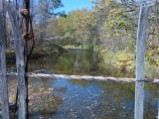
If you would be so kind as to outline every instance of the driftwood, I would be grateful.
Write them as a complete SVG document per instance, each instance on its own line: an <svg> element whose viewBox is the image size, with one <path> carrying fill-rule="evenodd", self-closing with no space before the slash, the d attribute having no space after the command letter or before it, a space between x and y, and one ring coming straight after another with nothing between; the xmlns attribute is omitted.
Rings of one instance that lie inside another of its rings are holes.
<svg viewBox="0 0 159 119"><path fill-rule="evenodd" d="M140 81L144 80L144 63L145 59L146 43L145 45L146 41L146 32L147 28L148 14L149 7L144 5L142 1L141 2L140 11L139 15L138 28L137 36L136 47L136 79L137 83L136 81L135 96L135 114L134 119L143 119L144 105L144 82L142 82Z"/></svg>
<svg viewBox="0 0 159 119"><path fill-rule="evenodd" d="M78 79L79 80L96 80L103 81L107 81L111 80L109 81L122 82L132 83L135 82L146 82L155 83L159 83L159 79L146 79L138 81L135 80L135 78L131 78L119 77L121 78L111 77L98 76L82 75L72 75L60 74L56 74L40 73L33 73L29 72L31 73L27 73L27 76L33 78L41 77L42 78L56 78L56 79L60 78L70 80ZM8 72L7 75L10 76L15 76L13 77L17 76L17 73L15 72Z"/></svg>
<svg viewBox="0 0 159 119"><path fill-rule="evenodd" d="M2 10L0 10L0 73L1 89L2 105L2 115L4 119L9 119L9 109L8 105L9 107L8 100L8 89L6 75L6 57L5 53L6 49L5 39L6 41L5 35L5 31L4 22ZM1 4L0 7L2 7Z"/></svg>

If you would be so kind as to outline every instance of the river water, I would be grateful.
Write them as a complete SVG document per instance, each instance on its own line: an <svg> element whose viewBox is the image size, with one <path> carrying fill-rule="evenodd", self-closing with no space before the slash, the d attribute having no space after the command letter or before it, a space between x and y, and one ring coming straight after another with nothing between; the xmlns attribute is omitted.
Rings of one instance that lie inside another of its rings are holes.
<svg viewBox="0 0 159 119"><path fill-rule="evenodd" d="M97 52L93 52L92 50L81 50L77 49L75 50L70 50L60 55L56 55L41 57L40 59L36 60L31 60L30 65L30 71L36 70L39 69L45 69L49 71L51 73L73 74L77 74L96 75L108 76L123 77L133 77L134 75L133 73L129 73L119 70L118 70L111 65L109 64L104 64L102 60L102 59Z"/></svg>
<svg viewBox="0 0 159 119"><path fill-rule="evenodd" d="M135 83L129 83L106 81L99 81L95 80L91 81L79 80L70 80L50 78L29 78L29 100L30 119L92 119L133 119L134 111L135 87ZM106 76L125 77L133 77L133 74L127 73L116 69L110 65L105 65L100 62L101 60L97 54L89 51L71 50L70 51L58 56L51 56L41 57L40 59L32 60L30 64L30 72L39 69L46 69L50 73L76 74L102 75ZM145 94L144 119L155 119L157 115L157 103L159 96L159 87L157 84L145 83ZM10 103L15 99L16 85L16 79L12 78L9 81L9 87ZM7 70L16 70L12 67Z"/></svg>

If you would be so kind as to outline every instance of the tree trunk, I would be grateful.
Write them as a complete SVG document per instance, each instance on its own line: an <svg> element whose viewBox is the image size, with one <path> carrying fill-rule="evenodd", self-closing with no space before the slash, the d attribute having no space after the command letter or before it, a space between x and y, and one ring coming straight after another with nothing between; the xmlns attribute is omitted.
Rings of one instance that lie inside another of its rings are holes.
<svg viewBox="0 0 159 119"><path fill-rule="evenodd" d="M6 57L5 52L6 48L5 39L6 41L5 34L5 30L4 26L3 22L4 24L3 14L1 10L0 11L0 75L1 89L2 105L2 113L3 119L9 119L9 111L8 96L8 89L6 75Z"/></svg>
<svg viewBox="0 0 159 119"><path fill-rule="evenodd" d="M135 115L134 119L143 119L144 100L144 82L141 80L144 80L144 62L145 56L146 44L145 46L146 36L147 23L148 15L148 10L149 8L142 5L144 4L141 4L139 17L138 28L137 36L136 49L136 81L135 98Z"/></svg>
<svg viewBox="0 0 159 119"><path fill-rule="evenodd" d="M24 47L21 34L20 33L19 23L18 18L18 14L16 12L14 4L11 2L9 3L7 3L7 12L8 10L9 17L11 21L13 33L14 40L14 44L16 56L16 64L18 76L18 96L19 94L18 103L18 118L21 119L26 119L26 90L25 79L25 75L24 58Z"/></svg>

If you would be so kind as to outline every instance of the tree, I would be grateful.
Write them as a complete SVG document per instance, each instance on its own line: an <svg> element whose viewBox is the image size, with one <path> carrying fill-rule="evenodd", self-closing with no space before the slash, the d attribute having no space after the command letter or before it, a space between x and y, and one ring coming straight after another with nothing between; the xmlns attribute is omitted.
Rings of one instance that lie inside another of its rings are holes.
<svg viewBox="0 0 159 119"><path fill-rule="evenodd" d="M61 0L39 0L38 7L39 5L38 11L39 23L40 31L39 35L40 33L39 39L40 41L44 40L44 39L46 36L46 30L45 32L46 27L49 22L49 20L53 17L55 17L58 13L55 12L56 9L63 6L61 2Z"/></svg>
<svg viewBox="0 0 159 119"><path fill-rule="evenodd" d="M63 45L65 45L69 43L77 45L91 45L96 41L94 41L96 38L95 24L96 22L92 12L86 9L81 9L83 10L76 10L71 12L66 15L68 16L61 17L55 18L57 19L52 20L52 24L51 22L48 27L48 31L50 31L50 35L57 37L62 37L64 38L67 43Z"/></svg>
<svg viewBox="0 0 159 119"><path fill-rule="evenodd" d="M96 14L97 20L97 24L98 34L100 42L103 42L103 44L106 44L107 49L111 51L115 52L119 50L124 50L129 48L129 50L133 51L134 49L134 45L131 44L135 44L135 38L136 36L134 35L136 30L136 24L137 26L136 19L136 12L138 11L136 7L133 7L137 4L132 4L132 2L128 3L126 3L114 0L96 0L95 3L94 13ZM134 8L132 11L131 8ZM110 45L107 45L108 44Z"/></svg>

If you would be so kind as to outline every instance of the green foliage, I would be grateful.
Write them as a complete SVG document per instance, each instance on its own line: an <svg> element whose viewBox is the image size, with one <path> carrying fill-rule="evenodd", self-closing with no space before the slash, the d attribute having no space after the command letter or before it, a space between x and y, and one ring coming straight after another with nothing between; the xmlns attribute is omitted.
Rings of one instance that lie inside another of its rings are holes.
<svg viewBox="0 0 159 119"><path fill-rule="evenodd" d="M94 23L92 16L91 17L92 13L91 12L85 9L81 10L78 10L70 12L66 17L60 17L56 19L53 20L51 24L48 25L48 31L53 31L49 33L51 34L50 35L58 37L64 37L62 38L67 39L68 42L64 42L67 43L62 45L66 45L71 44L76 44L80 45L81 44L85 45L86 44L90 45L94 43L94 36L93 38L94 30ZM71 41L72 40L74 41Z"/></svg>
<svg viewBox="0 0 159 119"><path fill-rule="evenodd" d="M98 45L102 45L104 41L109 46L108 50L112 50L112 52L115 48L117 50L129 48L126 46L132 46L135 38L134 33L136 29L135 23L133 19L131 19L130 15L127 11L126 13L127 8L122 5L121 3L114 0L101 0L97 1L92 10L88 10L84 9L80 10L76 10L69 13L64 17L59 17L55 19L48 25L47 30L49 34L48 36L62 37L66 39L67 39L66 45L71 44L89 45L91 46ZM72 41L70 42L71 39L73 39L73 43ZM118 46L114 45L118 44ZM122 46L120 45L124 45L124 47ZM135 47L130 47L133 48Z"/></svg>
<svg viewBox="0 0 159 119"><path fill-rule="evenodd" d="M149 41L148 43L147 41L147 47L146 58L148 62L152 65L154 65L158 67L159 67L159 58L158 60L159 52L159 46L157 44L153 44L153 43Z"/></svg>
<svg viewBox="0 0 159 119"><path fill-rule="evenodd" d="M80 47L85 48L93 48L97 46L99 50L100 57L101 55L106 63L112 63L112 57L113 59L113 65L117 66L118 68L127 70L134 71L135 65L134 61L135 53L136 37L137 27L138 13L139 13L138 9L139 3L133 0L126 1L126 0L119 1L113 0L95 0L93 9L91 10L82 9L84 10L76 10L69 13L64 17L59 17L51 21L47 28L48 33L53 36L58 37L63 37L64 40L59 40L60 45L68 45ZM147 46L146 59L152 66L158 67L159 65L158 54L159 56L159 44L158 40L159 36L158 29L158 22L159 18L157 12L158 14L158 10L154 7L150 8L149 25L147 32L148 32L148 39Z"/></svg>
<svg viewBox="0 0 159 119"><path fill-rule="evenodd" d="M158 78L159 76L159 69L153 65L152 66L149 62L145 62L145 73L146 77L150 79L154 78Z"/></svg>
<svg viewBox="0 0 159 119"><path fill-rule="evenodd" d="M116 67L122 70L128 71L130 72L134 72L135 70L135 59L134 54L129 53L119 52L115 53L108 51L107 50L104 46L103 48L101 48L99 53L101 57L103 57L104 62L107 64L111 64Z"/></svg>
<svg viewBox="0 0 159 119"><path fill-rule="evenodd" d="M130 9L126 7L127 6L123 7L123 4L114 0L97 0L97 2L95 5L95 9L94 11L96 15L98 31L100 31L99 34L99 38L101 42L105 42L107 49L112 52L117 52L120 50L131 50L131 51L135 50L134 41L135 43L136 35L136 23L130 14L135 14L132 12L133 13L126 12Z"/></svg>
<svg viewBox="0 0 159 119"><path fill-rule="evenodd" d="M115 53L114 62L116 63L114 63L116 67L120 68L120 69L129 71L134 72L135 68L135 60L133 55L129 53L124 53L120 52L116 54Z"/></svg>

